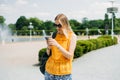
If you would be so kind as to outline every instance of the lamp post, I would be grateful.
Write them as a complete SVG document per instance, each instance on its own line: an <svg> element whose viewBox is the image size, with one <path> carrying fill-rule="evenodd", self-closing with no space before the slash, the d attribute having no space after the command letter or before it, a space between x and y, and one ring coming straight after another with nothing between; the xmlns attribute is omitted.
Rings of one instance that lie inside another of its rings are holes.
<svg viewBox="0 0 120 80"><path fill-rule="evenodd" d="M32 31L33 27L31 22L29 23L30 25L29 24L30 34L30 42L32 39Z"/></svg>
<svg viewBox="0 0 120 80"><path fill-rule="evenodd" d="M86 28L86 33L88 40L89 38L89 30L90 29Z"/></svg>
<svg viewBox="0 0 120 80"><path fill-rule="evenodd" d="M112 14L112 27L111 32L112 38L113 40L113 34L114 34L113 30L114 26L113 21L113 13L117 13L118 12L118 8L117 7L113 7L113 3L116 1L109 1L112 3L112 7L107 8L107 12Z"/></svg>

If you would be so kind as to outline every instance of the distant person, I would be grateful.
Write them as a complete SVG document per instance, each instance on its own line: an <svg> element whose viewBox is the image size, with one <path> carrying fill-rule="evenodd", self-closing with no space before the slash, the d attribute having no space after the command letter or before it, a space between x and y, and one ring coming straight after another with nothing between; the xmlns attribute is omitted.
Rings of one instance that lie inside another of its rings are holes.
<svg viewBox="0 0 120 80"><path fill-rule="evenodd" d="M14 42L14 39L12 37L12 42Z"/></svg>
<svg viewBox="0 0 120 80"><path fill-rule="evenodd" d="M56 27L57 31L55 39L49 38L47 41L47 54L50 55L49 59L47 60L46 67L45 76L45 80L72 80L72 62L74 54L74 49L75 51L77 37L76 36L72 30L69 22L67 17L63 14L58 14L55 18L55 22L54 26ZM52 51L51 56L50 54L50 50Z"/></svg>

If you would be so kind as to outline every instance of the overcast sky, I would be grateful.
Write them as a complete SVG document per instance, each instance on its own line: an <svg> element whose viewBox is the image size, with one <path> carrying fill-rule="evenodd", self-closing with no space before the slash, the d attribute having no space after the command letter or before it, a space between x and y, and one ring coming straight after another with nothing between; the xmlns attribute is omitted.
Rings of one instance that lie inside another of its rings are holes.
<svg viewBox="0 0 120 80"><path fill-rule="evenodd" d="M21 16L26 16L26 18L35 17L39 18L40 19L45 21L46 20L51 20L53 21L55 16L60 13L64 13L69 19L75 19L81 22L82 18L86 17L89 19L87 20L100 19L104 19L104 15L107 11L106 8L111 7L111 3L109 2L112 0L0 0L0 15L4 16L6 20L5 23L9 24L10 23L15 23L17 19ZM113 0L115 1L113 6L118 7L119 9L120 10L120 4L120 0ZM116 12L116 17L119 18L120 18L120 11L117 13ZM110 13L109 15L111 16Z"/></svg>

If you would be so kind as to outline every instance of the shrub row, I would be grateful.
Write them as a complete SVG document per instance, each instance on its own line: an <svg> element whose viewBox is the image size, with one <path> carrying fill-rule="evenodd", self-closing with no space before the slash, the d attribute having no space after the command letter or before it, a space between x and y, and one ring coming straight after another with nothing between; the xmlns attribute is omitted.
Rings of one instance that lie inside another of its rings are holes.
<svg viewBox="0 0 120 80"><path fill-rule="evenodd" d="M30 30L13 30L13 34L21 35L25 36L23 35L29 35L30 34ZM80 30L75 30L73 31L77 34L75 35L80 35L84 34L85 35L86 34L86 30L84 29ZM98 35L99 33L98 34L98 29L89 29L89 35ZM32 28L32 35L43 35L42 30L33 30ZM120 30L118 29L114 29L115 34L120 34ZM50 33L55 31L51 30L45 30L47 34L51 34ZM101 34L105 34L105 30L104 29L100 29L100 31L103 33ZM109 29L108 32L109 35L111 30L111 29Z"/></svg>
<svg viewBox="0 0 120 80"><path fill-rule="evenodd" d="M43 48L39 50L38 57L39 62L41 59L42 54L45 53L46 49L47 48Z"/></svg>
<svg viewBox="0 0 120 80"><path fill-rule="evenodd" d="M117 39L115 36L112 40L112 37L108 35L104 35L102 36L101 36L96 39L82 40L77 40L77 43L74 55L74 58L77 58L87 53L88 52L92 51L93 50L99 49L105 47L117 44ZM41 57L41 56L46 50L46 48L41 49L39 52L39 56L38 54L39 58L39 62Z"/></svg>
<svg viewBox="0 0 120 80"><path fill-rule="evenodd" d="M19 35L26 36L30 35L30 30L15 30L14 29L13 34ZM31 30L31 34L34 35L43 35L43 34L42 30ZM45 30L46 34L50 35L52 31L50 30Z"/></svg>
<svg viewBox="0 0 120 80"><path fill-rule="evenodd" d="M117 42L118 42L116 37L115 36L112 40L112 37L108 35L105 35L101 36L96 39L82 40L78 40L77 43L74 55L74 58L77 58L88 52L89 52L93 50L99 49L105 47L117 44Z"/></svg>

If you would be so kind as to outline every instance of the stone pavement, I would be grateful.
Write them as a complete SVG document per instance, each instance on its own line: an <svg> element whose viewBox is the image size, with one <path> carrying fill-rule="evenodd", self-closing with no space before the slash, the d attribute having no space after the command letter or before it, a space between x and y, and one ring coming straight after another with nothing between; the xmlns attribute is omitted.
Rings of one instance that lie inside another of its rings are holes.
<svg viewBox="0 0 120 80"><path fill-rule="evenodd" d="M97 50L92 51L84 55L80 58L74 61L73 64L73 80L120 80L120 51L119 53L120 48L120 44L116 44L118 45L111 46L106 48L104 48Z"/></svg>
<svg viewBox="0 0 120 80"><path fill-rule="evenodd" d="M35 65L38 63L38 52L41 48L46 47L46 43L44 42L21 42L19 43L10 43L3 45L0 44L0 80L44 80L44 76L39 72L39 67ZM104 48L97 50L92 51L84 55L80 58L74 60L73 65L73 80L120 80L120 76L119 78L120 72L120 55L119 51L120 47L120 44L116 44L118 45L111 46L106 48Z"/></svg>

